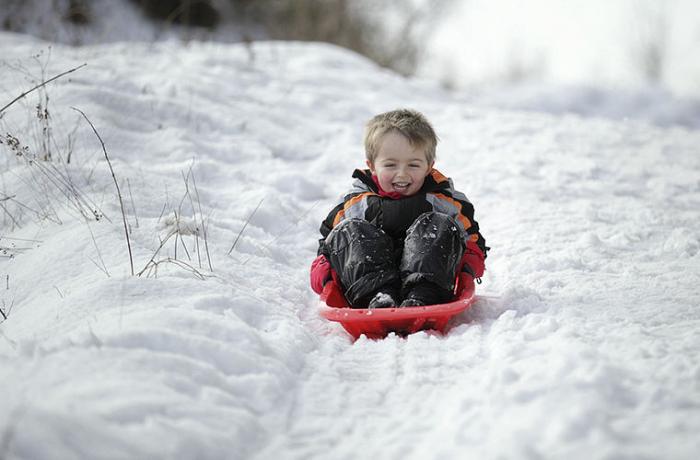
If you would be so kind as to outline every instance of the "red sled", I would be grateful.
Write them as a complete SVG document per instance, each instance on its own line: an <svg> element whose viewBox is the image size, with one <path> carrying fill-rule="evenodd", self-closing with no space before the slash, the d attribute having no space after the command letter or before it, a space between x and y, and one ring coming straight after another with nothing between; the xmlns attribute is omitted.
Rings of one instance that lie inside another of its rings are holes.
<svg viewBox="0 0 700 460"><path fill-rule="evenodd" d="M339 286L335 281L331 281L326 284L320 296L327 306L322 307L320 314L328 320L338 322L356 339L362 334L372 339L385 338L389 332L394 332L400 335L406 335L423 330L431 329L444 333L451 318L469 308L476 301L474 279L466 273L461 273L457 279L455 291L456 299L448 303L422 306L395 308L367 309L354 309L349 306Z"/></svg>

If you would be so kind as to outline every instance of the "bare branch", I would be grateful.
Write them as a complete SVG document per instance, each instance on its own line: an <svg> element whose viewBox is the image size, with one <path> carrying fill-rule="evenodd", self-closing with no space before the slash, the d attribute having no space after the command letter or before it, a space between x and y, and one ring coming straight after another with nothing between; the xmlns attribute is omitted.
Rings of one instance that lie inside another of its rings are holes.
<svg viewBox="0 0 700 460"><path fill-rule="evenodd" d="M237 244L243 232L252 218L258 210L263 202L265 198L262 198L256 207L251 213L246 220L243 226L239 232L230 249L227 254L229 256Z"/></svg>
<svg viewBox="0 0 700 460"><path fill-rule="evenodd" d="M122 215L125 235L126 238L130 262L131 274L134 277L134 269L133 258L129 235L123 200L119 185L106 149L104 142L93 124L84 112L74 107L71 107L81 114L89 124L100 142L107 162L114 181L118 196Z"/></svg>
<svg viewBox="0 0 700 460"><path fill-rule="evenodd" d="M18 101L37 89L42 87L55 80L61 77L71 73L83 67L87 66L87 63L86 63L59 74L35 86L27 91L22 93L6 105L0 109L0 117L3 112L16 102Z"/></svg>
<svg viewBox="0 0 700 460"><path fill-rule="evenodd" d="M155 259L161 250L172 236L177 234L177 231L171 231L161 242L159 246L156 250L151 258L144 268L136 275L140 277L151 267L151 265L155 263Z"/></svg>
<svg viewBox="0 0 700 460"><path fill-rule="evenodd" d="M193 266L181 260L175 259L169 257L157 261L153 260L149 261L145 268L139 275L139 276L147 270L146 276L149 277L153 273L157 277L158 268L161 264L168 263L172 264L191 272L198 278L201 280L205 280L208 276L202 273Z"/></svg>
<svg viewBox="0 0 700 460"><path fill-rule="evenodd" d="M208 245L208 241L206 227L204 220L201 204L201 202L194 174L192 174L192 180L199 212L201 220L202 228L205 250L210 271L214 272L212 264L209 250Z"/></svg>
<svg viewBox="0 0 700 460"><path fill-rule="evenodd" d="M127 177L127 185L131 203L133 212L134 212L134 216L136 224L136 228L139 228L139 225L137 213L132 193L129 179Z"/></svg>
<svg viewBox="0 0 700 460"><path fill-rule="evenodd" d="M88 219L84 219L88 228L92 241L97 253L99 259L102 265L101 267L93 261L106 275L108 277L110 277L110 273L109 273L105 263L93 232L90 226L90 223Z"/></svg>

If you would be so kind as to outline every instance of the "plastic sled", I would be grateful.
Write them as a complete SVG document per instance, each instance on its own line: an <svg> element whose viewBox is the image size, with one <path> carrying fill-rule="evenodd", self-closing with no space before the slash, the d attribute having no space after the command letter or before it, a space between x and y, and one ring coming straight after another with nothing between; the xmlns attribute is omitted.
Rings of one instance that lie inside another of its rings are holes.
<svg viewBox="0 0 700 460"><path fill-rule="evenodd" d="M422 306L395 308L363 309L351 309L336 281L327 282L320 296L322 301L327 304L321 308L320 315L329 320L338 322L356 339L363 334L369 338L384 338L389 332L394 332L400 335L406 335L423 330L431 329L444 333L451 318L469 308L475 300L475 289L473 277L463 273L457 279L455 291L456 299L448 303Z"/></svg>

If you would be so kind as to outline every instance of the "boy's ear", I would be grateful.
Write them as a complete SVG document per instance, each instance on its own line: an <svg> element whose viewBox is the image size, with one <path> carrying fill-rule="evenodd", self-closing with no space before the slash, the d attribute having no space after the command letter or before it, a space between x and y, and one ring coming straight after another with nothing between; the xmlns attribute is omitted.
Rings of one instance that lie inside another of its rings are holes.
<svg viewBox="0 0 700 460"><path fill-rule="evenodd" d="M434 161L433 163L429 164L428 170L426 174L426 177L430 175L432 173L434 165Z"/></svg>
<svg viewBox="0 0 700 460"><path fill-rule="evenodd" d="M374 173L375 172L373 164L369 161L371 160L366 160L366 164L372 173Z"/></svg>

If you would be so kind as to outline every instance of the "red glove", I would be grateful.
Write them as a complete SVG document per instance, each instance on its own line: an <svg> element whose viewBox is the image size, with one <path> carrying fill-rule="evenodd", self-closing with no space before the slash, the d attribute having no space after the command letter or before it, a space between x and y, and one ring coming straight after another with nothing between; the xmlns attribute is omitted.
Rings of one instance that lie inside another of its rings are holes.
<svg viewBox="0 0 700 460"><path fill-rule="evenodd" d="M310 274L310 279L311 287L318 295L322 292L325 284L332 279L331 268L330 264L324 255L320 255L312 262Z"/></svg>
<svg viewBox="0 0 700 460"><path fill-rule="evenodd" d="M475 278L479 278L483 275L485 267L484 260L485 258L483 253L475 242L469 241L465 250L465 252L460 263L461 269L459 270L469 273Z"/></svg>

